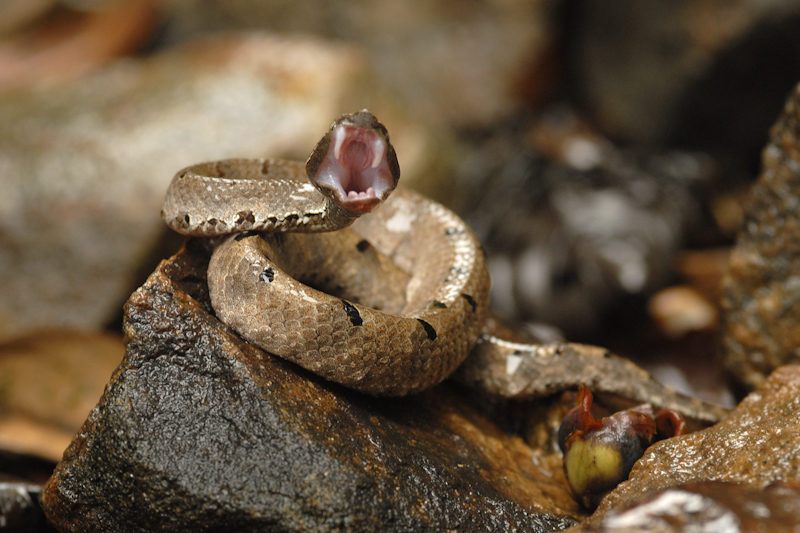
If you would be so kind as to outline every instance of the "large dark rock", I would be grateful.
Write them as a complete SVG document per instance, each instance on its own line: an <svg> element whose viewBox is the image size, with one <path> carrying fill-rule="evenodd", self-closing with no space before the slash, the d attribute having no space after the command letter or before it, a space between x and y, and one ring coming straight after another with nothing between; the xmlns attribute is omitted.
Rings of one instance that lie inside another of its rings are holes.
<svg viewBox="0 0 800 533"><path fill-rule="evenodd" d="M556 531L575 523L567 514L580 515L557 468L536 467L534 452L520 438L502 433L454 384L445 384L415 397L379 400L357 394L317 378L242 341L211 314L204 277L209 251L205 242L192 241L172 260L163 262L126 304L125 327L128 352L44 490L43 502L48 518L62 531L298 531L343 529L350 530L496 530Z"/></svg>
<svg viewBox="0 0 800 533"><path fill-rule="evenodd" d="M749 388L757 387L771 371L780 365L800 362L800 269L800 84L789 97L783 112L771 130L770 141L763 153L763 169L757 184L753 187L751 201L746 211L743 226L730 260L730 269L724 281L722 341L726 364L731 373Z"/></svg>

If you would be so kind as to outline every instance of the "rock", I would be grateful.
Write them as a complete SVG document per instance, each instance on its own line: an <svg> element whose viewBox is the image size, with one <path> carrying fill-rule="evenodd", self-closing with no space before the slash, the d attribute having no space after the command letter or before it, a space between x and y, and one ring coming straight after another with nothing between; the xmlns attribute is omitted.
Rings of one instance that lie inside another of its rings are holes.
<svg viewBox="0 0 800 533"><path fill-rule="evenodd" d="M740 484L748 491L761 491L775 483L790 483L794 488L794 500L800 478L800 366L785 366L776 370L757 391L746 397L726 420L714 426L685 436L664 440L649 448L633 468L628 481L621 484L603 499L597 511L581 526L591 531L614 513L638 504L643 494L654 494L665 489L712 481ZM766 496L757 494L752 501L758 502Z"/></svg>
<svg viewBox="0 0 800 533"><path fill-rule="evenodd" d="M43 502L46 514L60 531L227 530L247 531L352 530L499 530L556 531L575 523L581 512L570 498L559 467L546 470L520 438L505 434L469 400L469 395L447 383L414 397L374 400L324 381L241 340L211 314L205 279L209 250L205 242L193 240L174 259L162 263L126 305L125 328L127 347L125 358L45 488Z"/></svg>
<svg viewBox="0 0 800 533"><path fill-rule="evenodd" d="M98 329L117 319L121 304L152 268L146 264L160 235L166 231L158 214L169 179L181 168L199 161L230 157L291 157L304 159L335 116L375 102L362 97L364 59L352 48L319 40L258 35L241 35L206 39L141 60L125 59L94 75L59 88L0 97L0 276L4 281L0 310L0 341L45 328ZM404 175L414 175L414 154L428 153L420 128L402 123L392 130L396 148L404 154Z"/></svg>
<svg viewBox="0 0 800 533"><path fill-rule="evenodd" d="M709 331L717 327L718 313L716 307L693 287L687 286L673 286L661 290L652 296L648 302L648 312L661 332L665 337L677 338L698 331Z"/></svg>
<svg viewBox="0 0 800 533"><path fill-rule="evenodd" d="M119 363L124 353L121 337L117 335L51 331L20 339L0 345L0 441L0 449L38 455L56 462L101 395L111 373Z"/></svg>
<svg viewBox="0 0 800 533"><path fill-rule="evenodd" d="M723 531L730 533L761 531L767 532L795 531L800 524L800 484L777 482L760 491L745 485L713 481L676 486L644 495L629 506L611 511L597 524L577 526L569 529L568 533L634 533L645 531L664 533L679 533L689 531Z"/></svg>
<svg viewBox="0 0 800 533"><path fill-rule="evenodd" d="M723 282L722 347L727 369L748 388L758 387L770 372L780 365L800 362L800 226L800 84L790 97L782 114L770 132L770 141L763 153L763 170L752 192L752 199L745 213L745 220L730 259L730 269Z"/></svg>

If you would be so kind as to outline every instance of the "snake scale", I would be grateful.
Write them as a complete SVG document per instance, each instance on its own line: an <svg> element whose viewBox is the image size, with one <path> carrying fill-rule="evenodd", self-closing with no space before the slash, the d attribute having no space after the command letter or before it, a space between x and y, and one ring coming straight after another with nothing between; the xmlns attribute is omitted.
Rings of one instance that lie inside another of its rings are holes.
<svg viewBox="0 0 800 533"><path fill-rule="evenodd" d="M400 175L399 165L386 128L367 110L339 117L320 140L305 163L274 159L232 159L197 164L179 171L170 182L161 215L169 227L184 235L216 239L208 270L209 295L217 317L249 342L344 386L376 396L401 396L429 388L454 373L462 382L497 395L513 398L545 395L585 383L591 387L681 410L687 416L709 421L717 420L724 412L671 392L631 363L598 348L566 343L543 345L510 343L495 336L489 313L490 278L483 249L473 233L457 215L436 202L397 185Z"/></svg>

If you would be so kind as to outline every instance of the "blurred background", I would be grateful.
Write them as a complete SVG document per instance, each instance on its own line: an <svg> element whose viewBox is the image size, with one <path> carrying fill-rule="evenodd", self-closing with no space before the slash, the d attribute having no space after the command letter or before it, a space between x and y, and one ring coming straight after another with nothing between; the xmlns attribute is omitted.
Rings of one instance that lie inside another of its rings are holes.
<svg viewBox="0 0 800 533"><path fill-rule="evenodd" d="M490 255L496 313L537 339L569 339L603 345L642 364L663 381L698 397L728 405L734 401L716 352L719 285L768 132L800 74L800 1L790 0L408 0L70 0L2 0L0 9L0 472L14 472L22 456L39 462L44 478L90 410L124 352L121 324L124 302L162 259L177 251L183 239L167 231L158 214L167 185L176 170L201 161L233 157L278 157L304 159L330 122L342 113L368 107L388 126L400 160L404 185L428 194L459 212L477 232Z"/></svg>

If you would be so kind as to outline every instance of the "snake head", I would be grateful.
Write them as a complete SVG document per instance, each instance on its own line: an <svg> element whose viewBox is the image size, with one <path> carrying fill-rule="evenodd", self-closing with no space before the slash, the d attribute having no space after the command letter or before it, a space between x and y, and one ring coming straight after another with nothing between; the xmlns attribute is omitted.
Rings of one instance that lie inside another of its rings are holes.
<svg viewBox="0 0 800 533"><path fill-rule="evenodd" d="M344 115L332 124L329 130L313 150L306 163L306 170L310 180L323 194L348 211L359 215L370 211L385 200L396 187L400 176L399 165L386 128L367 109L356 113Z"/></svg>

